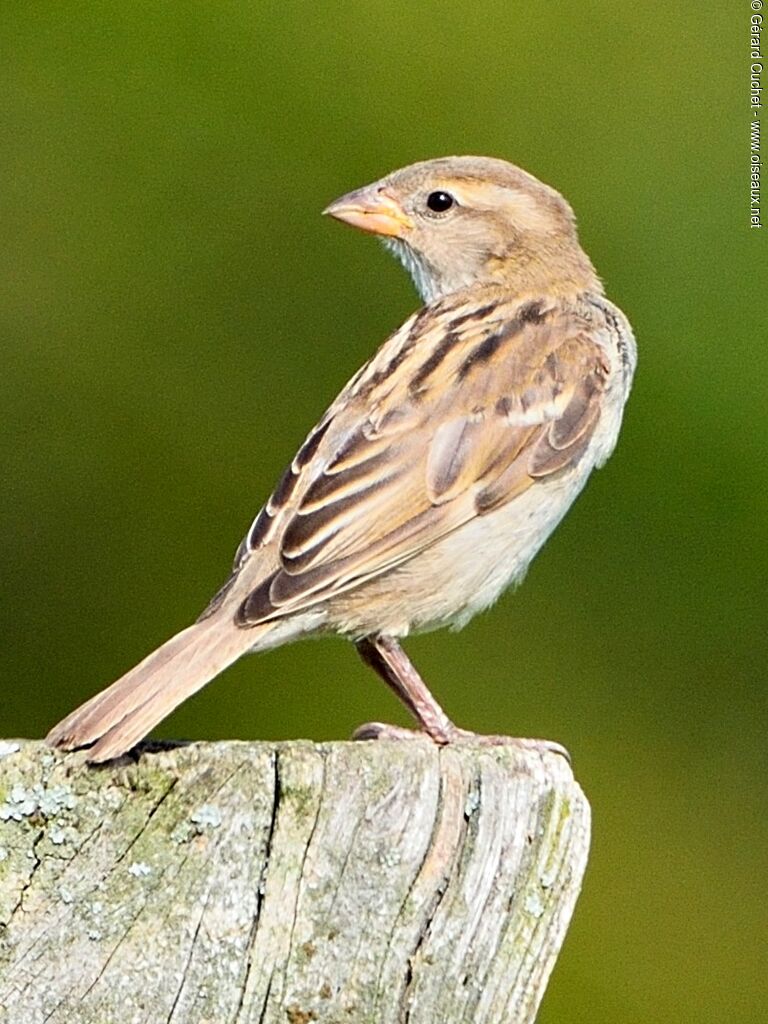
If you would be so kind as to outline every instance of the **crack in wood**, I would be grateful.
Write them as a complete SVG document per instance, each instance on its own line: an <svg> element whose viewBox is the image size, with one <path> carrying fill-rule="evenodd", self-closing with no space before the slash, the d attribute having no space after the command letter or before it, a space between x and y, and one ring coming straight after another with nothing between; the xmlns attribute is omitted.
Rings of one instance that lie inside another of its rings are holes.
<svg viewBox="0 0 768 1024"><path fill-rule="evenodd" d="M147 816L123 851L118 857L114 863L112 870L121 864L134 847L136 843L145 833L152 819L159 810L179 781L177 777L172 777L167 788L160 796L156 803L152 804L148 811Z"/></svg>
<svg viewBox="0 0 768 1024"><path fill-rule="evenodd" d="M464 854L466 846L470 816L463 812L461 826L455 841L453 856L441 878L436 884L433 896L428 906L414 945L408 956L404 984L400 998L400 1021L404 1024L411 1024L411 1003L413 992L415 973L415 965L430 934L435 917L444 898L451 879L455 874ZM446 812L445 795L445 778L441 770L440 775L440 787L436 825L432 833L432 843L439 833L443 818ZM441 768L443 763L443 750L439 752Z"/></svg>
<svg viewBox="0 0 768 1024"><path fill-rule="evenodd" d="M326 778L327 770L326 751L322 746L319 750L322 769L322 775L320 785L320 796L312 825L302 851L299 878L299 884L294 905L284 970L282 976L281 1001L285 993L288 969L292 961L293 945L299 905L302 895L303 881L305 877L305 869L308 853L312 845L320 818L323 802L326 795Z"/></svg>
<svg viewBox="0 0 768 1024"><path fill-rule="evenodd" d="M266 1020L266 1015L269 1004L274 974L270 974L267 984L263 1002L258 1019L258 1024L263 1024Z"/></svg>
<svg viewBox="0 0 768 1024"><path fill-rule="evenodd" d="M11 918L20 910L23 912L24 897L32 885L35 875L42 863L38 850L39 843L45 836L45 828L39 828L30 848L33 862L29 875L19 890L17 900L11 911Z"/></svg>
<svg viewBox="0 0 768 1024"><path fill-rule="evenodd" d="M240 987L240 996L233 1020L237 1024L244 1010L249 980L253 965L253 950L265 896L265 890L272 852L272 847L281 798L282 788L280 774L280 756L277 750L272 753L273 785L270 820L268 824L265 844L264 859L259 877L256 898L256 906L246 944L246 961L244 974ZM262 1014L267 1008L271 979L265 999Z"/></svg>
<svg viewBox="0 0 768 1024"><path fill-rule="evenodd" d="M166 1024L171 1024L175 1012L186 983L189 970L196 947L202 924L208 905L210 894L210 889L206 894L200 914L195 927L183 970L181 980L166 1019Z"/></svg>

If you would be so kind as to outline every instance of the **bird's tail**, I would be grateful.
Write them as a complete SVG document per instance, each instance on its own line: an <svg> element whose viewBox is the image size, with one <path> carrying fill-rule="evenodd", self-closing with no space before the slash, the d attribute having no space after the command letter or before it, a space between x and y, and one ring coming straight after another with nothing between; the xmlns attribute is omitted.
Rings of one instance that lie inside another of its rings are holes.
<svg viewBox="0 0 768 1024"><path fill-rule="evenodd" d="M270 629L269 624L251 629L233 629L231 615L214 615L190 626L170 639L110 686L76 709L51 730L46 739L51 746L73 749L94 744L88 752L88 761L103 762L126 752L174 709L257 643L259 636Z"/></svg>

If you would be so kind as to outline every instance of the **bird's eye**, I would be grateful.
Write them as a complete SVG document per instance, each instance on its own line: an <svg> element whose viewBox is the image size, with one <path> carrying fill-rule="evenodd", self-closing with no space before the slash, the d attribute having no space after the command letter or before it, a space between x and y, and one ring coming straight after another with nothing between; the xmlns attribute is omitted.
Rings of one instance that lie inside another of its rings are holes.
<svg viewBox="0 0 768 1024"><path fill-rule="evenodd" d="M455 201L452 195L444 191L433 191L427 198L426 202L427 206L432 212L439 213L445 212L453 206Z"/></svg>

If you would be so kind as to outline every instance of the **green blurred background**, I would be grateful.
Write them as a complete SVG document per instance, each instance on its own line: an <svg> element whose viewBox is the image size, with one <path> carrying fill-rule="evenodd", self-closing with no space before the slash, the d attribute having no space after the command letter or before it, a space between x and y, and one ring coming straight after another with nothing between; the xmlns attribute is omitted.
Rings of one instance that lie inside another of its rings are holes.
<svg viewBox="0 0 768 1024"><path fill-rule="evenodd" d="M509 157L564 192L578 213L584 245L639 336L640 367L616 457L595 479L535 564L523 589L457 635L438 633L408 643L414 659L458 723L478 730L554 737L568 745L594 809L594 845L585 890L539 1019L544 1023L755 1022L764 1015L768 825L765 686L767 569L766 233L748 229L748 3L683 6L589 2L557 8L525 3L219 3L44 3L3 5L0 101L3 122L0 421L0 524L3 735L37 735L195 616L225 576L234 549L294 448L346 379L418 302L403 272L373 241L318 217L331 198L413 160L463 151ZM405 721L388 692L340 641L323 640L244 660L163 724L158 736L340 739L368 718Z"/></svg>

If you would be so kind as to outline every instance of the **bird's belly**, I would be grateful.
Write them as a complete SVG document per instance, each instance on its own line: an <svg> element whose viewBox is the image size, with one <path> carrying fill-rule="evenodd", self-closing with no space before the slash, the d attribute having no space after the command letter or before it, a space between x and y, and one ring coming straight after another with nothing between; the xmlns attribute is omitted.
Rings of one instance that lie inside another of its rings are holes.
<svg viewBox="0 0 768 1024"><path fill-rule="evenodd" d="M521 581L531 561L562 518L583 486L594 462L590 460L560 478L536 484L508 504L487 515L475 518L401 566L335 599L329 615L339 632L355 636L379 632L400 637L445 626L461 627L477 613L492 604L507 587Z"/></svg>

